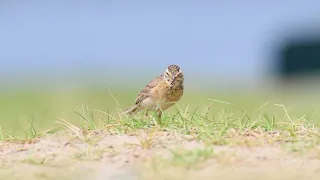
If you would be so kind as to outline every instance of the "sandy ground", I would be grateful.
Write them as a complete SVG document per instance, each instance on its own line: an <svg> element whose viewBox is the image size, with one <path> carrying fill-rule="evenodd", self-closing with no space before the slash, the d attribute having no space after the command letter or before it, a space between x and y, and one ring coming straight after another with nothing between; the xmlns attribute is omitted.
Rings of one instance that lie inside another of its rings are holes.
<svg viewBox="0 0 320 180"><path fill-rule="evenodd" d="M182 149L190 150L208 147L203 142L195 140L192 137L170 132L165 132L153 133L152 137L142 131L133 134L119 135L110 133L98 132L93 133L89 138L73 138L74 136L62 134L50 135L30 141L18 142L0 142L0 179L91 179L95 180L122 179L198 179L200 178L204 180L209 179L320 179L320 146L305 148L305 143L288 144L282 143L272 144L264 143L252 146L244 145L218 145L212 146L214 155L190 167L174 164L171 150Z"/></svg>

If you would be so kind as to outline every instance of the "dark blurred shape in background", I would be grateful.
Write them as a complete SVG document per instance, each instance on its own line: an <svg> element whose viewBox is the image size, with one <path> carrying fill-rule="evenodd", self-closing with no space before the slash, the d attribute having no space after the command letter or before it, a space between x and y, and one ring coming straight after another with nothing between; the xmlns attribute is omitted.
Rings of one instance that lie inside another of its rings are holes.
<svg viewBox="0 0 320 180"><path fill-rule="evenodd" d="M277 87L284 88L284 90L301 89L310 89L319 88L318 84L320 77L320 34L319 27L311 25L316 24L316 23L305 21L304 23L296 24L290 28L285 30L277 39L278 43L274 43L272 47L275 51L273 51L273 61L270 61L274 68L271 72L275 78Z"/></svg>
<svg viewBox="0 0 320 180"><path fill-rule="evenodd" d="M280 58L278 62L279 72L283 78L292 78L303 75L308 75L315 74L320 75L320 40L311 40L309 41L297 41L287 42L281 51Z"/></svg>

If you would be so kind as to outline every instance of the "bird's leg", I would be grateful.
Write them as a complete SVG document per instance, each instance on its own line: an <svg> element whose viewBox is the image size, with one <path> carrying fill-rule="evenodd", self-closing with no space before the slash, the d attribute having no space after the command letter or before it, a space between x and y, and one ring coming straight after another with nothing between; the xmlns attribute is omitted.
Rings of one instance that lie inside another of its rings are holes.
<svg viewBox="0 0 320 180"><path fill-rule="evenodd" d="M148 112L149 114L149 109L148 109L145 111L144 118L148 118L149 116Z"/></svg>
<svg viewBox="0 0 320 180"><path fill-rule="evenodd" d="M159 122L160 126L161 128L162 126L161 119L162 115L162 111L160 108L157 114L157 118Z"/></svg>
<svg viewBox="0 0 320 180"><path fill-rule="evenodd" d="M149 122L150 115L149 112L150 109L147 109L145 112L144 116L144 120L147 120ZM154 116L151 116L151 117L153 121L153 125L157 125L157 121L156 123ZM152 123L151 122L151 124L152 124Z"/></svg>

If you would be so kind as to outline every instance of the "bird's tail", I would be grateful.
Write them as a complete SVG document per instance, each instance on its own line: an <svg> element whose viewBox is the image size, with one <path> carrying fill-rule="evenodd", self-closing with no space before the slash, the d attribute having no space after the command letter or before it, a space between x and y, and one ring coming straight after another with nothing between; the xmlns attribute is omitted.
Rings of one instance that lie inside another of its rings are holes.
<svg viewBox="0 0 320 180"><path fill-rule="evenodd" d="M139 106L140 105L135 105L131 107L126 109L125 111L124 109L124 113L130 115L136 112L136 111Z"/></svg>

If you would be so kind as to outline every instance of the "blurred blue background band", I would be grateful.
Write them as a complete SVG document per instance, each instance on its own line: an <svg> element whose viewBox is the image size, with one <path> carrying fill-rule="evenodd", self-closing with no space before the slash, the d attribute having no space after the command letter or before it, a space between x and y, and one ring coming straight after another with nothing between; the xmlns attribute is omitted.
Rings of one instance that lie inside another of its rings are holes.
<svg viewBox="0 0 320 180"><path fill-rule="evenodd" d="M117 1L83 1L0 1L0 80L8 85L35 82L58 84L65 82L65 87L88 82L104 85L120 83L113 81L116 76L118 80L126 80L130 81L160 73L169 64L176 63L182 66L186 75L186 84L190 86L199 83L199 78L207 81L201 85L219 88L236 86L240 87L254 87L261 84L264 79L268 79L277 65L274 61L281 46L290 39L310 39L319 38L320 2L316 0L300 1L285 0L281 1L234 1L230 0L220 1ZM205 80L210 75L210 81Z"/></svg>

